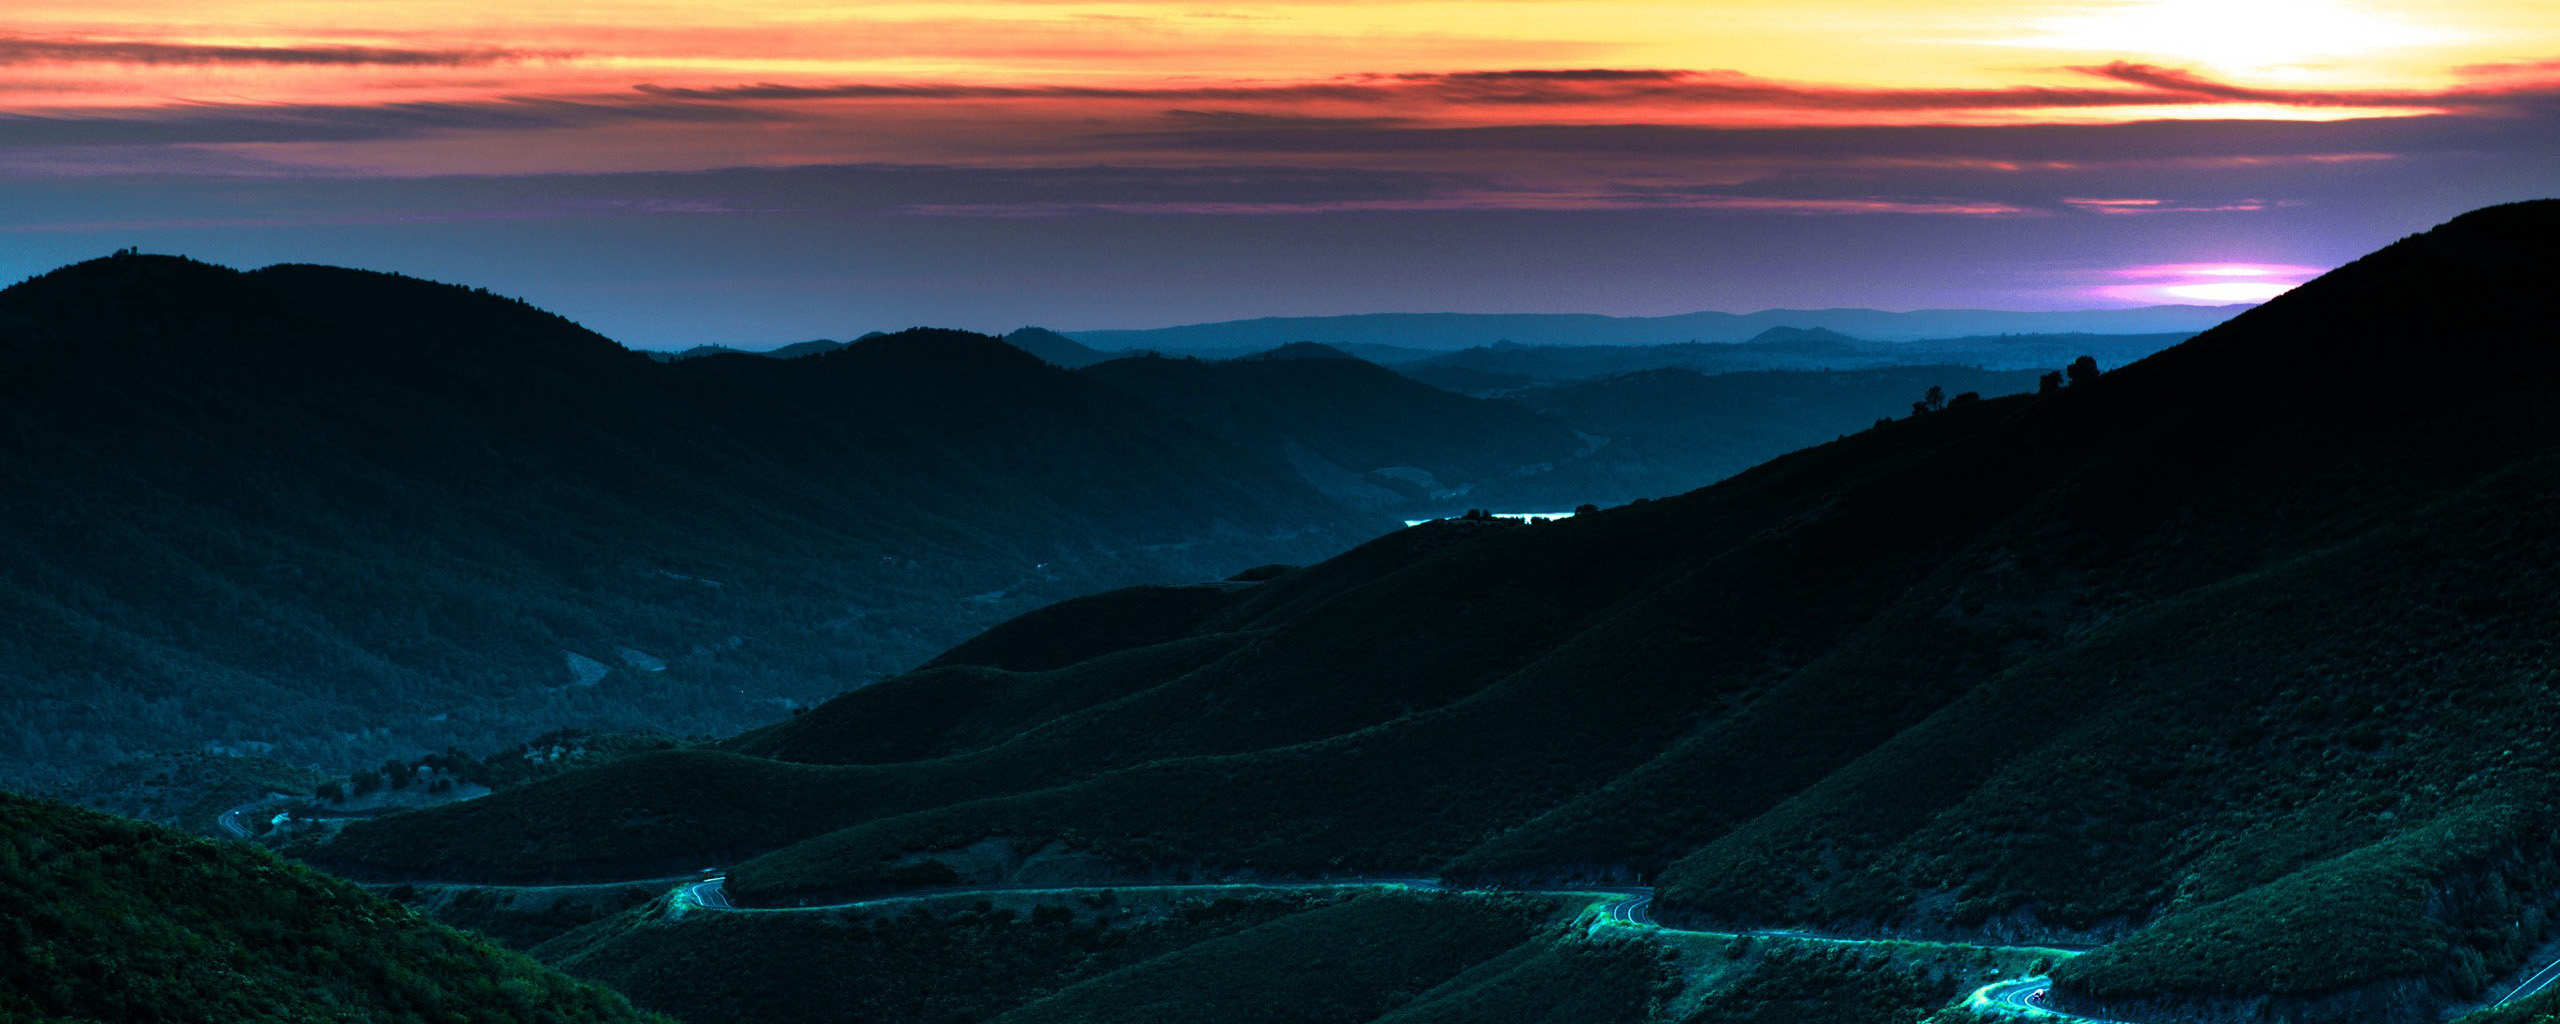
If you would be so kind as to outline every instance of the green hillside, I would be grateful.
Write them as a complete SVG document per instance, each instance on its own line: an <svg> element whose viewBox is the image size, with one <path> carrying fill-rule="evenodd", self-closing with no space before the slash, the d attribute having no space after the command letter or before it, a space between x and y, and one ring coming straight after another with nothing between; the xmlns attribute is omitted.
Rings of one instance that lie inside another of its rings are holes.
<svg viewBox="0 0 2560 1024"><path fill-rule="evenodd" d="M254 848L193 838L156 826L0 793L0 948L0 1019L33 1021L448 1022L555 1024L667 1021L633 1010L619 994L560 975L523 955L497 948Z"/></svg>
<svg viewBox="0 0 2560 1024"><path fill-rule="evenodd" d="M1659 888L1654 913L1675 923L2104 944L2055 970L2056 999L2107 1015L2220 1014L2316 1021L2430 1021L2513 975L2548 937L2560 873L2550 709L2560 705L2551 640L2560 628L2560 349L2551 345L2560 201L2487 209L2369 256L2156 357L2050 392L1951 404L1780 459L1698 492L1543 524L1439 523L1391 535L1332 560L1213 595L1114 594L1008 625L940 664L715 750L645 756L447 808L355 825L308 857L380 876L577 877L654 860L728 864L732 899L772 906L931 885L1149 878L1432 874L1489 884L1641 879ZM1782 1020L1785 998L1719 1004L1714 1020ZM1131 647L1103 654L1072 641L1083 621Z"/></svg>
<svg viewBox="0 0 2560 1024"><path fill-rule="evenodd" d="M880 336L795 361L726 354L659 364L546 312L480 291L346 269L287 265L245 273L168 257L121 256L68 267L0 291L0 519L0 772L0 778L47 784L132 755L208 749L344 770L461 745L482 753L558 726L726 735L910 666L979 628L1062 598L1131 582L1213 579L1249 564L1318 557L1391 525L1326 500L1268 461L987 336L932 330Z"/></svg>

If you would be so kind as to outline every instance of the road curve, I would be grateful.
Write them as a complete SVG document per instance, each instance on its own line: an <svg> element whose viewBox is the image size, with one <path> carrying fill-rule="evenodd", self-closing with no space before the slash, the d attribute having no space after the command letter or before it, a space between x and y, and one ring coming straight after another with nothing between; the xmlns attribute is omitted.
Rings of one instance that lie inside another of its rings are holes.
<svg viewBox="0 0 2560 1024"><path fill-rule="evenodd" d="M724 875L715 875L675 887L670 911L678 917L691 908L720 912L783 913L856 909L951 895L1048 892L1067 893L1135 889L1270 890L1274 891L1361 888L1394 888L1447 891L1439 880L1427 878L1368 878L1289 882L1139 883L1108 885L989 885L915 890L831 904L772 908L739 907L726 896ZM1971 992L1964 1003L1967 1008L2019 1016L2099 1024L2130 1024L2063 1011L2050 1005L2050 978L2038 975L1990 983ZM1677 932L1657 922L1649 912L1655 890L1638 886L1582 886L1540 890L1501 890L1530 895L1567 896L1605 895L1619 897L1599 906L1601 924ZM2560 957L2556 957L2488 1006L2500 1006L2530 997L2560 983ZM256 835L241 819L274 798L269 798L228 809L215 819L222 830L245 842ZM1786 938L1830 939L1807 931L1760 930L1733 934ZM684 876L589 884L624 885L666 884L700 876ZM420 885L453 884L481 888L555 888L560 886L490 886L473 883L416 882Z"/></svg>
<svg viewBox="0 0 2560 1024"><path fill-rule="evenodd" d="M1152 890L1177 889L1296 891L1359 888L1400 888L1422 890L1444 890L1438 880L1415 878L1372 878L1311 881L1193 883L1141 883L1090 885L1002 884L913 890L837 903L783 907L738 907L725 893L725 876L712 876L676 889L676 912L692 907L720 911L759 913L794 913L866 908L945 896L1010 893L1075 893L1121 890ZM1580 892L1597 892L1602 890L1576 890Z"/></svg>
<svg viewBox="0 0 2560 1024"><path fill-rule="evenodd" d="M2522 981L2494 1005L2501 1005L2536 995L2560 980L2560 959L2555 959L2553 963L2545 966Z"/></svg>

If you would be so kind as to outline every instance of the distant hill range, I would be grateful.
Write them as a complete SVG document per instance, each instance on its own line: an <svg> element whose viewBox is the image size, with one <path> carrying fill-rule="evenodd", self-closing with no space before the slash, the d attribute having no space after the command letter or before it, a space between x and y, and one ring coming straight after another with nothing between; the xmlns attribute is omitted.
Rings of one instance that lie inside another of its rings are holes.
<svg viewBox="0 0 2560 1024"><path fill-rule="evenodd" d="M1074 369L1112 358L1110 354L1091 349L1055 332L1036 327L1023 327L1002 337L1005 341L1055 366ZM719 345L703 345L675 352L653 351L645 353L653 360L668 362L725 354L744 354L780 359L793 359L834 350L852 343L825 339L815 339L763 350L752 350ZM864 339L881 336L880 332L863 335Z"/></svg>
<svg viewBox="0 0 2560 1024"><path fill-rule="evenodd" d="M1644 346L1686 343L1733 343L1755 340L1774 328L1819 329L1857 339L1886 342L2012 334L2193 334L2249 309L2248 305L2200 306L2166 305L2125 309L2036 312L1955 309L1894 312L1867 309L1771 310L1749 313L1702 312L1660 317L1619 317L1585 314L1530 314L1390 313L1318 317L1275 317L1150 329L1096 329L1065 332L1082 345L1101 350L1144 350L1211 355L1238 355L1300 341L1322 342L1367 358L1382 358L1361 346L1430 351L1465 349L1507 341L1519 345L1595 345Z"/></svg>
<svg viewBox="0 0 2560 1024"><path fill-rule="evenodd" d="M1760 404L1706 406L1675 390L1629 390L1615 403L1554 402L1554 411L1444 391L1325 346L1301 343L1243 360L1112 358L1032 327L1003 338L925 329L808 345L793 359L717 350L654 360L514 299L392 275L289 264L246 273L170 257L124 256L74 265L0 291L0 494L0 752L0 785L58 785L124 807L137 767L88 774L138 755L193 751L257 755L342 771L459 746L486 752L557 727L730 733L909 667L985 625L1061 599L1129 583L1213 580L1256 564L1320 560L1415 518L1496 502L1611 503L1694 485L1902 410L1926 388L2023 390L2033 375L1899 369L1874 379L1766 377ZM226 785L166 797L186 808Z"/></svg>
<svg viewBox="0 0 2560 1024"><path fill-rule="evenodd" d="M711 747L644 754L468 802L351 825L304 856L383 878L579 879L726 864L726 898L755 907L956 885L1159 879L1434 876L1489 886L1608 880L1653 885L1657 918L1696 927L2100 947L2048 963L2051 1005L2101 1019L2425 1023L2501 997L2545 962L2560 921L2560 648L2560 291L2560 200L2482 210L2372 254L2159 355L2040 393L1951 401L1773 461L1696 492L1531 526L1475 517L1398 531L1319 564L1212 585L1128 590L1063 602L1002 624L920 669ZM586 952L634 977L680 970L660 925L635 916ZM1159 1006L1234 993L1256 963L1189 958L1182 985L1114 989ZM1673 375L1550 395L1546 407L1609 409L1657 390L1715 402L1713 383ZM1708 1020L1916 1020L1933 1009L1793 1014L1796 986ZM1880 965L1838 948L1795 964L1848 985ZM1574 971L1513 978L1512 1007L1575 989ZM1042 961L1034 947L973 946L1007 979ZM1767 971L1739 938L1682 956ZM2543 995L2495 1019L2544 1020L2560 997ZM1933 977L1935 1007L1974 983ZM1375 982L1404 996L1459 984Z"/></svg>
<svg viewBox="0 0 2560 1024"><path fill-rule="evenodd" d="M1506 342L1445 353L1404 352L1390 363L1410 377L1456 392L1481 395L1503 394L1534 385L1591 380L1651 370L1680 369L1715 374L1778 370L1843 370L1942 365L2007 370L2059 367L2087 354L2111 370L2191 338L2193 333L2113 335L2087 334L2024 334L1945 338L1900 342L1866 341L1824 329L1773 328L1745 341L1729 343L1684 343L1657 345L1528 345Z"/></svg>

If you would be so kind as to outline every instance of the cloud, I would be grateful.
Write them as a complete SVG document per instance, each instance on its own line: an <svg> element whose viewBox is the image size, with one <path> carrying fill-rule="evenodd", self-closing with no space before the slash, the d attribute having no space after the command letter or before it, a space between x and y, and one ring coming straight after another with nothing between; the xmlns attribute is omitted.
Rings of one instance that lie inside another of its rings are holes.
<svg viewBox="0 0 2560 1024"><path fill-rule="evenodd" d="M2062 197L2059 203L2082 212L2121 216L2178 213L2209 213L2258 212L2278 204L2256 199L2244 199L2231 202L2199 205L2178 203L2163 199L2141 198L2104 198Z"/></svg>
<svg viewBox="0 0 2560 1024"><path fill-rule="evenodd" d="M2425 91L2367 91L2263 89L2223 82L2183 69L2117 60L2105 65L2072 67L2073 71L2201 100L2304 107L2421 107L2477 109L2507 107L2521 102L2546 101L2560 91L2560 62L2542 65L2536 74L2530 66L2512 66L2508 84Z"/></svg>
<svg viewBox="0 0 2560 1024"><path fill-rule="evenodd" d="M124 40L64 39L0 36L0 65L77 62L159 65L219 65L223 64L337 66L474 67L542 60L566 60L576 55L565 51L541 51L491 47L427 49L324 45L274 47L192 44Z"/></svg>
<svg viewBox="0 0 2560 1024"><path fill-rule="evenodd" d="M1273 126L1113 133L1096 141L1130 149L1385 158L1432 154L1456 157L1576 155L1589 158L1745 161L1889 168L1907 163L1960 165L1978 171L2010 171L2116 163L2147 164L2369 159L2374 155L2461 149L2549 154L2560 147L2548 121L2487 116L2440 115L2313 121L2165 120L2096 124L1731 127L1649 123L1447 126Z"/></svg>
<svg viewBox="0 0 2560 1024"><path fill-rule="evenodd" d="M2183 101L2188 94L2163 90L2020 88L1976 90L1875 90L1792 85L1729 72L1582 69L1358 75L1323 81L1298 83L1105 87L1056 85L1002 86L924 82L856 82L809 85L767 83L693 88L642 83L634 88L655 96L710 101L861 99L888 100L1061 100L1331 102L1371 104L1534 105L1654 103L1700 105L1747 105L1846 110L1971 109L2029 107L2127 106Z"/></svg>
<svg viewBox="0 0 2560 1024"><path fill-rule="evenodd" d="M773 83L709 87L681 87L644 83L633 87L638 91L655 96L693 100L803 100L826 99L943 100L1044 99L1132 100L1157 102L1245 100L1285 101L1308 100L1376 101L1387 97L1376 87L1351 83L1307 83L1275 86L1255 85L1150 87L1041 86L999 86L952 83L843 83L820 85L789 85Z"/></svg>
<svg viewBox="0 0 2560 1024"><path fill-rule="evenodd" d="M2189 70L2126 62L2069 69L2114 83L2119 87L2022 86L1966 89L1881 89L1784 82L1722 70L1574 69L1361 74L1310 82L1146 86L988 85L924 82L854 82L808 85L770 83L701 87L641 84L636 89L655 96L707 101L872 100L1029 100L1301 102L1467 106L1638 105L1659 109L1738 107L1849 112L1990 111L2196 105L2200 103L2269 104L2282 106L2404 108L2478 107L2560 92L2560 82L2550 77L2498 86L2432 91L2267 90L2220 82Z"/></svg>
<svg viewBox="0 0 2560 1024"><path fill-rule="evenodd" d="M597 102L534 98L513 98L471 102L416 102L364 105L288 105L196 104L75 114L0 114L0 146L120 146L267 143L350 142L423 137L466 131L534 132L633 122L723 123L792 121L785 113L727 105L671 103Z"/></svg>

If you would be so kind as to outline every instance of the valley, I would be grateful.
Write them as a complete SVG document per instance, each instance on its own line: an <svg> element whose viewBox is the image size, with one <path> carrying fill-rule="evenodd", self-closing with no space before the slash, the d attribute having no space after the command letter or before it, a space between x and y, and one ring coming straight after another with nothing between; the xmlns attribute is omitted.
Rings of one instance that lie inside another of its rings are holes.
<svg viewBox="0 0 2560 1024"><path fill-rule="evenodd" d="M1140 588L1079 598L1003 624L913 672L720 744L642 754L462 803L356 823L292 853L367 881L575 882L725 866L718 895L735 906L838 905L920 890L1271 878L1428 877L1462 890L1650 886L1649 915L1675 930L1853 935L1909 941L2096 947L2052 965L2051 1008L2105 1020L2285 1014L2304 1020L2436 1020L2543 966L2543 915L2560 876L2544 802L2554 750L2545 731L2546 544L2552 354L2534 343L2524 244L2555 204L2488 210L2366 259L2158 357L2058 389L1920 411L1688 494L1549 521L1433 520L1239 589ZM2451 297L2423 314L2480 343L2460 389L2360 355L2415 327L2395 297L2414 282Z"/></svg>
<svg viewBox="0 0 2560 1024"><path fill-rule="evenodd" d="M494 0L14 0L0 35L0 1024L2560 1024L2560 197L2560 2L2395 0L1615 0L498 3Z"/></svg>

